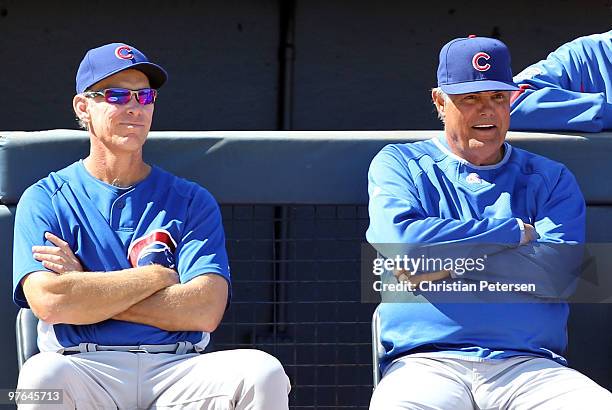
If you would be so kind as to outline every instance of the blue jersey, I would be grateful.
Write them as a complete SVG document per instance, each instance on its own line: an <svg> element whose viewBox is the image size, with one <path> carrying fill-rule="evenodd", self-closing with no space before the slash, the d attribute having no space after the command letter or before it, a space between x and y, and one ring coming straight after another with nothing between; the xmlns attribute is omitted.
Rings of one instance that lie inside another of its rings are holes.
<svg viewBox="0 0 612 410"><path fill-rule="evenodd" d="M612 129L612 31L608 32L579 38L562 46L543 60L528 67L516 76L513 81L522 89L513 95L511 115L511 130L561 130L599 132L605 129Z"/></svg>
<svg viewBox="0 0 612 410"><path fill-rule="evenodd" d="M13 274L13 296L15 303L22 307L28 307L20 282L23 277L31 272L48 270L32 257L31 248L35 245L55 246L44 239L44 234L48 231L64 239L79 259L86 271L115 271L154 263L176 269L183 284L197 276L209 273L221 275L231 284L223 230L219 209L210 193L198 185L175 176L155 166L144 180L129 188L120 188L109 185L91 176L85 168L83 162L79 161L39 181L25 191L18 204L15 222ZM186 340L204 348L210 339L207 333L188 331L171 332L147 325L109 319L100 323L81 325L39 323L38 342L41 351L54 351L84 343L96 343L102 345L168 344Z"/></svg>
<svg viewBox="0 0 612 410"><path fill-rule="evenodd" d="M499 248L488 255L485 270L465 273L465 280L484 280L505 282L509 279L547 283L565 279L561 274L568 265L580 266L580 255L570 254L571 262L547 244L577 244L585 241L585 202L574 177L564 165L504 143L504 157L497 165L475 166L451 153L443 137L416 143L387 145L373 160L369 172L369 205L370 223L366 239L376 247L380 244L462 244L466 246ZM493 299L486 304L468 303L382 303L379 308L381 323L381 341L386 350L381 365L383 369L394 359L409 353L426 352L434 354L490 359L524 355L544 356L566 363L562 355L566 347L566 326L569 306L565 303L545 303L538 293L519 294L520 301L540 303L500 303ZM520 246L521 230L518 219L534 225L540 237L537 244Z"/></svg>

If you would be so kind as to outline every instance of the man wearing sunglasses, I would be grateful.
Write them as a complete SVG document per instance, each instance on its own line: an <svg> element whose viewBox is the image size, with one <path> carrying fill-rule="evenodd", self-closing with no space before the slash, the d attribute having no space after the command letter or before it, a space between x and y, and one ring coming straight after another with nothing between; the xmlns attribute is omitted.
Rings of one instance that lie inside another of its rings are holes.
<svg viewBox="0 0 612 410"><path fill-rule="evenodd" d="M166 71L135 48L118 42L89 50L78 69L73 107L80 124L88 131L91 144L89 156L39 181L24 192L16 212L14 250L14 300L20 307L31 308L40 319L37 336L40 353L27 361L19 374L19 389L63 389L63 408L95 409L106 408L288 409L289 381L277 359L258 350L239 350L200 354L208 343L210 333L218 326L231 296L231 283L220 213L214 198L203 188L144 162L141 152L151 125L157 92L167 79Z"/></svg>

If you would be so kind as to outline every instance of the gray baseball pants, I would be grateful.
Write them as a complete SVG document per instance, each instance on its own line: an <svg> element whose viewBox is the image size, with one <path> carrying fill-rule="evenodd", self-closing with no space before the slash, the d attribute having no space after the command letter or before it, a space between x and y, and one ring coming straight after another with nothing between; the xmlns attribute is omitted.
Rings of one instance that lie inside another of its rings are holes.
<svg viewBox="0 0 612 410"><path fill-rule="evenodd" d="M455 358L434 356L425 353L406 356L396 361L389 367L373 395L369 410L425 409L430 410L543 410L612 409L612 394L578 371L561 365L550 359L523 356L505 359L489 360L466 360Z"/></svg>
<svg viewBox="0 0 612 410"><path fill-rule="evenodd" d="M28 360L20 372L18 384L18 389L63 389L63 405L45 405L21 404L19 409L130 409L169 409L246 410L288 410L289 381L279 361L269 354L256 350L243 349L200 354L179 354L161 353L157 354L104 351L66 355L50 352L37 354Z"/></svg>

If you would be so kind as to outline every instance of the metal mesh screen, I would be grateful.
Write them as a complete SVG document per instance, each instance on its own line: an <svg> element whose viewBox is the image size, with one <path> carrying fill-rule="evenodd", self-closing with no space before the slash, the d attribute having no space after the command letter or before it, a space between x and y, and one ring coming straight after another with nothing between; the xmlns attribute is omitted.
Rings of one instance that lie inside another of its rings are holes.
<svg viewBox="0 0 612 410"><path fill-rule="evenodd" d="M257 348L271 353L281 361L291 381L290 408L295 409L367 409L372 391L371 369L370 319L375 306L360 303L360 248L368 223L367 208L363 206L304 205L292 206L222 205L222 212L233 279L233 299L221 325L212 338L212 349Z"/></svg>

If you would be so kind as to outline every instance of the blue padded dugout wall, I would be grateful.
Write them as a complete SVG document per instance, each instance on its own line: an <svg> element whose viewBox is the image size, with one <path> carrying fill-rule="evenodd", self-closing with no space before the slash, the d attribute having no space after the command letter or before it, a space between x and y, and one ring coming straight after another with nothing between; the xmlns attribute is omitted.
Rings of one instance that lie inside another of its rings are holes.
<svg viewBox="0 0 612 410"><path fill-rule="evenodd" d="M221 204L234 280L234 301L221 326L213 336L212 348L257 347L278 355L295 385L290 399L292 408L323 409L345 408L366 409L371 391L369 320L374 306L360 303L359 263L360 247L367 224L367 169L371 159L385 144L430 138L440 131L285 132L255 131L251 132L152 132L145 148L145 159L177 174L198 182L209 189ZM25 188L50 172L87 155L88 141L84 131L55 130L42 132L1 132L0 138L0 232L3 242L0 252L0 279L4 297L0 298L0 344L3 352L0 388L14 388L17 376L13 325L16 309L10 301L12 228L14 207ZM612 242L612 185L608 181L612 171L609 154L612 150L612 134L569 135L510 133L510 143L566 163L577 177L588 202L588 240L592 242ZM568 354L571 364L607 387L612 389L612 305L572 305ZM597 267L604 272L610 265Z"/></svg>

